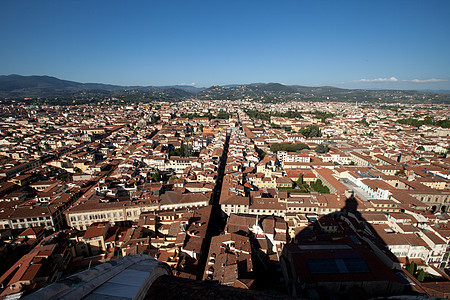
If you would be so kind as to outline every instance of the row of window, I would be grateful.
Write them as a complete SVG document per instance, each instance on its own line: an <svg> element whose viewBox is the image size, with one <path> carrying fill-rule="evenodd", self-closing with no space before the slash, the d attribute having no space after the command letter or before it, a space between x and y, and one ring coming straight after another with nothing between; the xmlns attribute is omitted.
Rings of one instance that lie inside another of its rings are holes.
<svg viewBox="0 0 450 300"><path fill-rule="evenodd" d="M30 218L16 219L12 219L11 222L13 223L30 222L34 221L34 222L38 221L49 220L52 218L50 216L47 216L43 217L34 217Z"/></svg>
<svg viewBox="0 0 450 300"><path fill-rule="evenodd" d="M249 212L256 213L254 212L259 213L259 212L263 213L267 213L265 212L270 213L274 212L276 213L277 211L275 210L267 210L267 211L264 209L254 209ZM280 213L284 212L280 210L281 211L278 211Z"/></svg>
<svg viewBox="0 0 450 300"><path fill-rule="evenodd" d="M87 215L79 216L81 215L75 216L71 216L70 219L72 222L85 220L95 220L109 218L113 217L114 218L123 216L123 213L121 212L112 212L114 213L109 213L103 214L105 213Z"/></svg>
<svg viewBox="0 0 450 300"><path fill-rule="evenodd" d="M28 224L15 224L12 226L14 230L15 229L24 229L30 227L47 226L52 226L52 223L48 221L46 222L40 222Z"/></svg>
<svg viewBox="0 0 450 300"><path fill-rule="evenodd" d="M309 207L310 208L296 207L291 207L287 209L291 210L306 211L312 212L312 211L316 212L317 210L317 208L313 208Z"/></svg>
<svg viewBox="0 0 450 300"><path fill-rule="evenodd" d="M426 197L428 198L423 197L422 196L420 200L423 202L425 201L428 202L439 202L438 200L434 199L431 197ZM447 203L448 201L449 200L445 199L444 198L443 203Z"/></svg>
<svg viewBox="0 0 450 300"><path fill-rule="evenodd" d="M312 207L307 208L291 207L289 207L288 210L307 211L312 212L312 211L316 212L317 210L317 208L310 208ZM224 210L227 210L228 206L232 209L232 213L234 208L239 208L242 206L240 205L231 205L225 204L224 206ZM244 208L248 207L246 205L242 205L243 209ZM251 210L253 211L260 212L259 208L258 210ZM261 210L261 212L266 212L266 210ZM271 211L273 210L269 210L267 211Z"/></svg>
<svg viewBox="0 0 450 300"><path fill-rule="evenodd" d="M82 215L75 216L71 216L70 219L71 222L81 221L106 219L106 218L110 219L112 218L123 217L123 213L121 212L115 212L111 213L103 213L87 215L80 216ZM127 213L126 213L128 217L133 216L137 216L140 212L135 210L133 211L127 211Z"/></svg>

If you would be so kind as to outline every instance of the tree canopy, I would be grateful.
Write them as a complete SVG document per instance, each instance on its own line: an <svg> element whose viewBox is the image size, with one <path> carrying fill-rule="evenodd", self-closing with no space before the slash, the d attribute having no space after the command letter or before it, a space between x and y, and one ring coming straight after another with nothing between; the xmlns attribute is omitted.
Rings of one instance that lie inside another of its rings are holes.
<svg viewBox="0 0 450 300"><path fill-rule="evenodd" d="M317 137L321 137L321 131L319 127L317 126L308 126L300 129L299 132L305 136L306 138Z"/></svg>
<svg viewBox="0 0 450 300"><path fill-rule="evenodd" d="M284 151L293 152L300 151L304 149L309 149L309 148L306 144L300 143L291 144L289 143L275 143L270 146L270 150L275 153L279 151Z"/></svg>
<svg viewBox="0 0 450 300"><path fill-rule="evenodd" d="M325 194L329 194L330 192L328 187L323 185L321 180L319 179L318 178L315 182L311 182L310 185L313 190L320 193Z"/></svg>
<svg viewBox="0 0 450 300"><path fill-rule="evenodd" d="M315 149L316 153L327 153L329 150L329 146L326 144L325 144L322 143L318 145Z"/></svg>
<svg viewBox="0 0 450 300"><path fill-rule="evenodd" d="M185 157L198 156L198 154L197 152L193 152L193 150L192 146L183 144L181 147L175 149L169 152L169 155L172 156L178 156Z"/></svg>
<svg viewBox="0 0 450 300"><path fill-rule="evenodd" d="M440 120L435 121L434 119L430 117L426 117L422 119L409 118L407 119L401 119L397 120L397 123L410 125L412 126L419 127L423 125L433 125L438 126L444 128L450 128L450 119Z"/></svg>

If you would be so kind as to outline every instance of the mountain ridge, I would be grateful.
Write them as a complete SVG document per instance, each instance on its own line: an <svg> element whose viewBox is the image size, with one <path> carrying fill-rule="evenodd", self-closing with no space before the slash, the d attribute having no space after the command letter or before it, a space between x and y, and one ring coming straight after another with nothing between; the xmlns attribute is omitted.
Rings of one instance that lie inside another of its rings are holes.
<svg viewBox="0 0 450 300"><path fill-rule="evenodd" d="M221 86L216 85L206 88L200 88L190 85L142 86L126 86L98 83L83 83L61 79L45 75L24 76L15 74L9 75L0 75L0 98L7 99L36 98L79 98L112 97L154 100L180 100L193 97L202 100L217 100L226 99L230 100L249 99L273 102L288 100L335 101L413 102L450 103L450 95L445 91L441 94L432 91L348 89L329 86L311 87L299 85L286 85L274 82L264 83L234 84Z"/></svg>

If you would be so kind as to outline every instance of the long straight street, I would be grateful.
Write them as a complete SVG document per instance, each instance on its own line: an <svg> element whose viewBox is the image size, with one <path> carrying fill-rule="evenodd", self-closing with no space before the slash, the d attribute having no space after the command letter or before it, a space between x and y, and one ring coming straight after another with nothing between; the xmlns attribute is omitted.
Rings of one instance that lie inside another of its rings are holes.
<svg viewBox="0 0 450 300"><path fill-rule="evenodd" d="M227 132L226 140L224 146L223 153L220 162L218 171L218 175L214 191L211 200L212 209L205 240L203 245L202 254L199 263L198 273L197 276L197 280L202 280L203 275L206 263L206 259L208 254L212 237L218 235L223 231L226 224L226 218L221 210L219 202L221 193L225 167L227 159L230 136Z"/></svg>

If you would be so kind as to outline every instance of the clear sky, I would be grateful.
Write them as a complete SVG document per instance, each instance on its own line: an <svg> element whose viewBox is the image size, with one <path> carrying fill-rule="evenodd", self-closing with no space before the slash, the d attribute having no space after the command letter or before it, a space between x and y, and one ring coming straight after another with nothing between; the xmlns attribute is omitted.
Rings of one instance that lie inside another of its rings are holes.
<svg viewBox="0 0 450 300"><path fill-rule="evenodd" d="M2 2L0 10L0 74L45 75L82 82L95 82L125 85L153 85L192 84L202 86L262 82L275 82L313 86L328 85L356 88L450 89L450 0L328 1L313 0L275 1L230 0L224 1L150 1L103 1L97 0L81 1L12 0Z"/></svg>

